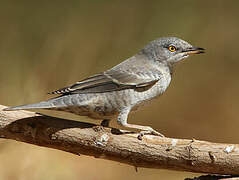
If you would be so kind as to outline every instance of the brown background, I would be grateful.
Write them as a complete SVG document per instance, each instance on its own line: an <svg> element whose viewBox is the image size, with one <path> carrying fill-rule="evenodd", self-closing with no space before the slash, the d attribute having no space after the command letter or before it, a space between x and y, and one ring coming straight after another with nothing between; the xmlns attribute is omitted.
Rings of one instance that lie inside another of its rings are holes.
<svg viewBox="0 0 239 180"><path fill-rule="evenodd" d="M16 105L35 102L49 98L47 92L66 86L95 73L108 69L134 54L148 42L162 36L178 36L194 45L206 48L207 54L192 57L178 65L171 84L166 93L159 99L135 114L131 115L129 122L139 124L150 125L167 136L181 138L193 138L218 142L238 143L239 85L238 77L239 57L239 19L239 1L234 0L220 1L192 1L188 0L174 1L143 0L121 1L98 0L80 1L14 1L0 0L0 103L4 105ZM72 179L96 180L101 179L135 179L139 180L152 179L181 179L185 177L192 177L199 174L163 170L141 169L136 173L133 167L113 162L83 156L79 157L63 152L7 140L0 140L0 179L20 179L29 180L47 179L51 180ZM46 111L47 114L85 121L91 121L84 117L78 117L67 114Z"/></svg>

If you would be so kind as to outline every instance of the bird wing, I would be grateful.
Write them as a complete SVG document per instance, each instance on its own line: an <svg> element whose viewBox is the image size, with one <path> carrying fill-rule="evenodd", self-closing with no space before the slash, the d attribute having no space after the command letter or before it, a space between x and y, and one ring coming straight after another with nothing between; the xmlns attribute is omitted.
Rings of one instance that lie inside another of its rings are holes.
<svg viewBox="0 0 239 180"><path fill-rule="evenodd" d="M87 93L101 93L105 92L116 91L126 89L130 89L145 88L153 86L159 79L148 75L150 74L148 73L144 73L143 71L140 73L134 73L131 71L124 71L117 69L112 69L105 72L91 76L88 78L78 82L70 86L54 91L48 94L60 94L64 95L69 94L73 94L80 93L78 94Z"/></svg>

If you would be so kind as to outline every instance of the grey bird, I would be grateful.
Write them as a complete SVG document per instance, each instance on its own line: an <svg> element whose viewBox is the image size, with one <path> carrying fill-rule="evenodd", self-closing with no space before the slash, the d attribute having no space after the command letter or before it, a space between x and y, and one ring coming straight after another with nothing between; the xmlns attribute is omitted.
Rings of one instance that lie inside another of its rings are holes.
<svg viewBox="0 0 239 180"><path fill-rule="evenodd" d="M149 134L164 136L149 126L136 125L127 123L129 113L136 110L147 102L148 102L164 93L170 83L174 67L179 62L192 54L199 54L204 52L204 48L195 47L185 41L175 37L162 37L151 42L147 45L135 55L110 69L98 74L89 77L72 85L50 93L51 94L55 94L60 96L48 100L33 104L24 105L6 108L5 110L11 111L16 110L39 109L44 109L62 111L68 112L83 116L87 116L94 119L101 119L104 126L108 126L110 120L116 118L119 125L126 128L135 129L140 130L140 135Z"/></svg>

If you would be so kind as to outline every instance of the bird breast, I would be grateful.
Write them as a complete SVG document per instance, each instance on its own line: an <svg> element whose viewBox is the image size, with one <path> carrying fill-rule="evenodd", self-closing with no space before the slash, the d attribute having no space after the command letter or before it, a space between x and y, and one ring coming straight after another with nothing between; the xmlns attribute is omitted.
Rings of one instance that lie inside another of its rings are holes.
<svg viewBox="0 0 239 180"><path fill-rule="evenodd" d="M135 108L137 108L139 106L143 105L151 100L156 98L158 97L165 92L171 81L171 75L168 69L163 69L159 71L163 74L160 74L160 78L158 82L146 91L140 92L135 91L134 93L136 97Z"/></svg>

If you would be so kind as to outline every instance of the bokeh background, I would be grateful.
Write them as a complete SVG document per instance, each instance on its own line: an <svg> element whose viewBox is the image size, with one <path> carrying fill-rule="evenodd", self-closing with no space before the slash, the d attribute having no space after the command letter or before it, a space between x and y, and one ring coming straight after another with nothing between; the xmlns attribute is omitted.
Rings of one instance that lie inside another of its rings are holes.
<svg viewBox="0 0 239 180"><path fill-rule="evenodd" d="M71 84L88 76L105 70L117 64L134 54L151 40L164 36L177 36L196 46L205 47L207 53L189 58L177 66L171 85L163 96L142 110L130 116L129 122L151 126L167 136L181 138L192 138L217 142L238 143L239 139L238 131L239 123L238 119L239 111L239 47L238 42L239 38L239 1L233 0L202 1L196 0L165 1L153 0L109 1L111 0L67 1L24 1L0 0L0 104L11 106L35 102L49 98L48 92ZM77 157L68 153L8 140L0 140L0 179L6 179L13 180L17 179L32 180L46 179L50 180L73 179L95 180L106 179L135 179L139 180L152 179L179 179L201 175L191 173L163 170L141 169L136 173L133 167L119 163L82 156ZM57 112L44 112L50 115L60 116L81 121L91 121L84 117L79 117Z"/></svg>

